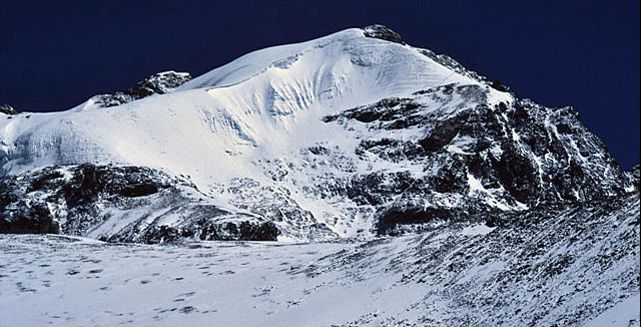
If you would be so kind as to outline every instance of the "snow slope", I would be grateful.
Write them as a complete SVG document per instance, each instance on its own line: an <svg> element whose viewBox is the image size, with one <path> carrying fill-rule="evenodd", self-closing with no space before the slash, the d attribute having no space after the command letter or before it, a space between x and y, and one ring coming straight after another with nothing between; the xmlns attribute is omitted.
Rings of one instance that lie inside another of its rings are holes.
<svg viewBox="0 0 641 327"><path fill-rule="evenodd" d="M236 203L240 211L250 206L227 189L234 185L251 183L270 189L265 201L282 196L309 212L322 224L330 220L340 221L347 210L305 194L305 186L334 169L325 159L313 164L300 156L308 148L321 144L326 148L335 149L359 173L371 170L369 162L358 160L355 150L360 142L356 137L346 137L344 127L323 122L322 118L361 105L372 103L383 98L408 96L417 91L445 85L475 85L485 92L489 105L513 100L511 94L495 90L474 74L447 64L429 51L364 35L364 29L352 28L308 42L273 47L253 52L192 80L168 93L146 97L135 101L105 108L97 96L66 112L44 113L24 113L12 116L0 115L0 174L17 174L49 166L87 163L144 166L160 169L174 176L186 176L203 192L208 194L220 203ZM339 235L353 235L356 231L371 229L372 222L370 217L346 226L332 227ZM283 181L276 174L292 172L284 164L301 167L303 172L291 180ZM454 101L448 105L454 110L462 105ZM384 162L378 169L389 169Z"/></svg>
<svg viewBox="0 0 641 327"><path fill-rule="evenodd" d="M88 162L99 163L110 162L163 168L175 174L190 175L202 189L216 182L224 182L234 176L249 176L264 180L264 173L249 163L267 157L274 157L300 147L303 141L306 145L321 141L341 142L336 130L320 121L318 117L390 96L406 96L415 91L449 83L484 84L438 63L411 47L374 38L364 37L362 29L350 29L311 41L256 51L190 81L171 94L154 96L120 106L100 109L90 100L66 112L22 114L10 119L0 119L0 162L4 173L14 173L50 165ZM510 96L488 88L488 92L503 98Z"/></svg>
<svg viewBox="0 0 641 327"><path fill-rule="evenodd" d="M553 218L529 216L526 223L515 221L499 227L442 225L420 235L378 239L373 241L293 244L245 242L208 242L177 246L107 244L92 240L57 236L0 235L0 321L3 326L84 326L143 325L166 326L464 326L639 326L639 198L629 197L614 213L607 206L592 206L585 210L566 209L556 213Z"/></svg>

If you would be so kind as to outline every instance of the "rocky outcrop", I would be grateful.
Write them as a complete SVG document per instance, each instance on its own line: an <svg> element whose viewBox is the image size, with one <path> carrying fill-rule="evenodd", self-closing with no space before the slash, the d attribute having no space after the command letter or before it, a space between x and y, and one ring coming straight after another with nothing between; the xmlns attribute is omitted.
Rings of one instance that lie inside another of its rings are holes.
<svg viewBox="0 0 641 327"><path fill-rule="evenodd" d="M355 133L361 125L368 130L358 135L361 140L356 153L362 156L375 155L387 162L397 172L374 171L368 174L354 176L347 192L348 198L361 205L371 205L377 213L377 229L379 233L395 233L411 225L413 230L422 224L436 221L470 219L524 211L557 204L589 203L619 197L629 193L625 187L626 176L600 140L583 126L573 108L548 108L524 99L490 105L485 96L485 91L479 86L447 85L439 88L417 92L412 98L391 98L323 118L325 122L343 125ZM453 110L447 106L454 99L462 99L463 106ZM409 166L421 167L422 173L411 173Z"/></svg>
<svg viewBox="0 0 641 327"><path fill-rule="evenodd" d="M83 164L78 166L50 167L28 173L0 178L0 233L48 233L84 236L115 242L166 243L191 239L202 240L242 240L273 241L281 233L275 224L261 217L222 209L208 201L188 180L172 177L160 171L144 167L100 165Z"/></svg>
<svg viewBox="0 0 641 327"><path fill-rule="evenodd" d="M641 166L637 164L633 167L631 171L625 173L626 179L625 184L626 190L630 192L635 192L633 191L639 192L640 188L641 172Z"/></svg>
<svg viewBox="0 0 641 327"><path fill-rule="evenodd" d="M14 109L11 105L7 104L4 104L0 105L0 114L10 115L14 115L18 114L18 111Z"/></svg>
<svg viewBox="0 0 641 327"><path fill-rule="evenodd" d="M364 34L367 37L376 38L392 42L402 44L406 44L402 39L401 35L394 31L383 25L375 24L376 25L371 25L363 28Z"/></svg>
<svg viewBox="0 0 641 327"><path fill-rule="evenodd" d="M188 73L168 71L152 75L137 83L131 88L122 92L117 92L113 94L108 94L98 95L92 98L95 103L103 107L109 107L116 106L157 94L166 94L185 83L191 80L192 76Z"/></svg>

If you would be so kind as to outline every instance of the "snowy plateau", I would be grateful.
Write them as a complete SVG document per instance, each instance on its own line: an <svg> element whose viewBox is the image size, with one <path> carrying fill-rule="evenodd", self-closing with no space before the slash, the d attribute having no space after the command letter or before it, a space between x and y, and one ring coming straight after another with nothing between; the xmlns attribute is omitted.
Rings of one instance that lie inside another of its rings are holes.
<svg viewBox="0 0 641 327"><path fill-rule="evenodd" d="M252 52L198 77L172 70L152 75L124 91L98 95L67 111L42 113L17 112L9 106L0 107L0 326L149 326L640 326L640 253L639 166L624 172L600 140L581 123L573 107L550 108L519 97L508 87L467 69L450 57L406 44L398 33L378 24L339 32L307 42L272 47Z"/></svg>

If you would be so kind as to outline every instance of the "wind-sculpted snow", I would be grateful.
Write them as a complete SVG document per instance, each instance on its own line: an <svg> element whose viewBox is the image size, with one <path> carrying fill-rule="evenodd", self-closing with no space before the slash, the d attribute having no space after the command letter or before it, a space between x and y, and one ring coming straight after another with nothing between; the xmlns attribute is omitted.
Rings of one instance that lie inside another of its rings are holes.
<svg viewBox="0 0 641 327"><path fill-rule="evenodd" d="M485 224L433 224L431 230L419 235L377 239L367 242L342 242L297 244L229 242L209 242L172 246L156 246L112 244L77 238L56 236L0 236L0 295L0 319L4 326L77 325L110 326L114 325L253 326L382 326L553 326L639 326L639 197L635 195L610 203L552 209L546 212L506 218L489 227Z"/></svg>
<svg viewBox="0 0 641 327"><path fill-rule="evenodd" d="M150 82L154 93L168 93L131 101L92 99L66 112L41 114L25 114L0 118L0 135L2 142L0 161L3 173L15 173L49 165L109 162L167 168L178 174L191 175L202 188L225 177L262 176L262 172L238 163L262 156L264 152L281 155L288 150L336 134L336 130L324 126L317 118L349 108L373 102L388 96L405 96L417 90L454 82L486 85L479 81L453 71L411 47L364 36L361 29L349 29L323 38L299 44L275 47L256 51L173 89L189 77L170 72L150 77L122 95L138 94L137 89L147 92ZM172 76L168 82L159 77ZM123 105L102 109L116 103ZM183 158L193 158L188 163Z"/></svg>

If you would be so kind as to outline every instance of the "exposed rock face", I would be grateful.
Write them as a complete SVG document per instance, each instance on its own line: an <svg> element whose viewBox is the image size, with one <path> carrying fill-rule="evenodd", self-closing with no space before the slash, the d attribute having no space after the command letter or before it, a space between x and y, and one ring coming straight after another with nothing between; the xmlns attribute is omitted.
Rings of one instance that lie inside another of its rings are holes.
<svg viewBox="0 0 641 327"><path fill-rule="evenodd" d="M152 75L137 83L131 88L125 91L112 94L104 94L93 97L94 102L104 107L109 107L116 106L143 98L156 94L165 94L171 91L192 79L192 76L188 73L168 71Z"/></svg>
<svg viewBox="0 0 641 327"><path fill-rule="evenodd" d="M18 114L18 111L14 109L11 105L7 104L4 104L0 105L0 114L10 115L14 115Z"/></svg>
<svg viewBox="0 0 641 327"><path fill-rule="evenodd" d="M517 212L557 204L586 203L619 197L627 193L624 187L626 177L600 140L583 126L573 108L547 108L526 100L490 105L480 87L448 85L440 88L415 93L414 97L385 99L377 103L348 110L338 115L324 117L327 123L342 124L347 130L357 131L360 125L368 131L357 136L361 140L357 152L363 156L374 155L387 162L396 173L373 171L369 174L355 176L347 192L350 199L363 205L371 205L378 214L378 233L395 233L403 226L414 226L431 221L469 219L473 217L486 217L509 212ZM454 110L446 105L454 99L463 99L462 106ZM411 165L421 167L422 173L412 173L402 168ZM440 102L443 107L434 111Z"/></svg>
<svg viewBox="0 0 641 327"><path fill-rule="evenodd" d="M166 173L143 167L98 166L87 164L78 166L53 167L15 176L5 176L0 179L0 233L57 233L88 236L104 240L124 242L161 243L178 241L182 239L220 240L275 240L280 233L275 224L262 218L240 213L234 213L207 202L187 180L169 177Z"/></svg>
<svg viewBox="0 0 641 327"><path fill-rule="evenodd" d="M626 190L632 192L634 191L639 192L640 187L641 173L641 166L637 164L633 167L632 171L628 172L626 172L626 183L625 181Z"/></svg>
<svg viewBox="0 0 641 327"><path fill-rule="evenodd" d="M385 26L376 24L375 25L371 25L363 28L364 34L367 38L368 37L376 38L396 43L405 44L405 43L402 39L401 35Z"/></svg>

